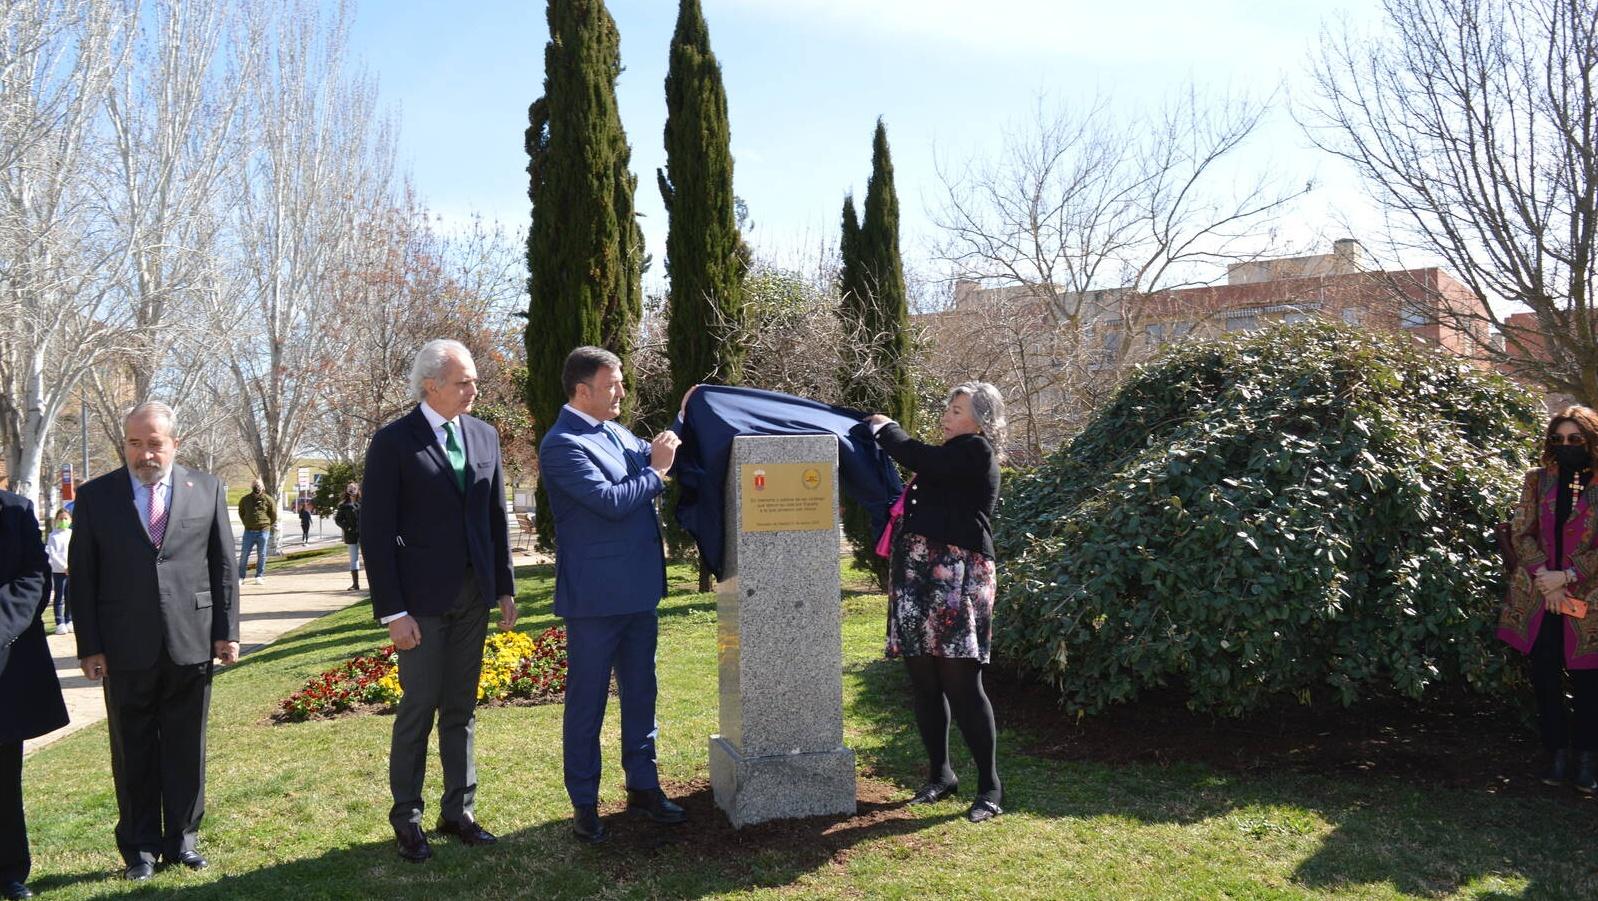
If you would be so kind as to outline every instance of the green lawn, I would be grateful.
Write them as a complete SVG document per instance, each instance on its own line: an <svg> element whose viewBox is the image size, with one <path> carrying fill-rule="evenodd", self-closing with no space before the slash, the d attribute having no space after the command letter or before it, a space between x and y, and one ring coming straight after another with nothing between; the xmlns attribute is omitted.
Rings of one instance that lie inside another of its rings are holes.
<svg viewBox="0 0 1598 901"><path fill-rule="evenodd" d="M709 808L705 740L716 728L714 598L689 592L690 572L673 568L674 593L663 606L660 657L660 769L696 816L691 824L668 831L612 814L615 839L596 849L570 840L560 761L560 706L484 709L478 725L479 819L503 838L492 850L436 841L434 860L417 867L396 858L386 820L388 717L370 716L283 726L266 722L277 701L310 675L381 641L364 603L310 624L217 677L211 717L208 810L201 846L214 865L202 874L170 869L137 890L113 878L120 865L110 830L116 814L103 723L28 758L25 779L35 860L34 887L51 898L94 897L121 892L213 898L676 897L796 895L801 897L1182 898L1598 897L1594 810L1549 799L1414 788L1373 778L1244 777L1195 766L1111 766L1027 757L1027 736L1003 731L999 744L1009 814L978 828L961 817L970 797L919 810L900 807L922 775L899 667L880 659L882 597L858 594L845 600L847 738L861 764L862 816L842 823L809 821L733 831ZM525 631L552 625L550 567L528 567L519 584ZM607 720L605 801L613 810L622 793L614 709ZM436 754L427 790L433 805L439 789Z"/></svg>

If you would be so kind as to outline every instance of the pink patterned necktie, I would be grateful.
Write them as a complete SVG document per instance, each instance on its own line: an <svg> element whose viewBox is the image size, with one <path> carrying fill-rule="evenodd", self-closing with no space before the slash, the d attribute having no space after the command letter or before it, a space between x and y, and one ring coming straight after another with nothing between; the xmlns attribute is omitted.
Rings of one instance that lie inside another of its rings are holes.
<svg viewBox="0 0 1598 901"><path fill-rule="evenodd" d="M167 523L167 511L160 493L160 483L149 485L149 504L148 508L149 536L154 547L158 549L162 546Z"/></svg>

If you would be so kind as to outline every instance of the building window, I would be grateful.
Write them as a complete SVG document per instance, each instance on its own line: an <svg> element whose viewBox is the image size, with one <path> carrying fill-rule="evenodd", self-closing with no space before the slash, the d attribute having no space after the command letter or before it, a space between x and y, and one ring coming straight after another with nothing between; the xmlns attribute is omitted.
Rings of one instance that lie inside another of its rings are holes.
<svg viewBox="0 0 1598 901"><path fill-rule="evenodd" d="M1162 323L1149 324L1145 328L1145 341L1150 346L1156 346L1164 343L1166 339L1166 325Z"/></svg>
<svg viewBox="0 0 1598 901"><path fill-rule="evenodd" d="M1291 325L1309 322L1312 318L1311 314L1302 312L1289 312L1283 315L1282 321L1286 324Z"/></svg>
<svg viewBox="0 0 1598 901"><path fill-rule="evenodd" d="M1365 322L1365 310L1354 307L1346 307L1341 312L1341 319L1345 324L1353 326L1363 326Z"/></svg>
<svg viewBox="0 0 1598 901"><path fill-rule="evenodd" d="M1184 321L1179 321L1172 324L1171 331L1171 336L1173 340L1179 340L1190 335L1193 327L1192 323Z"/></svg>
<svg viewBox="0 0 1598 901"><path fill-rule="evenodd" d="M1258 317L1253 311L1243 311L1226 315L1224 327L1226 332L1244 332L1258 329Z"/></svg>
<svg viewBox="0 0 1598 901"><path fill-rule="evenodd" d="M1400 303L1400 325L1404 328L1416 328L1430 324L1431 318L1421 302L1412 300L1405 300Z"/></svg>

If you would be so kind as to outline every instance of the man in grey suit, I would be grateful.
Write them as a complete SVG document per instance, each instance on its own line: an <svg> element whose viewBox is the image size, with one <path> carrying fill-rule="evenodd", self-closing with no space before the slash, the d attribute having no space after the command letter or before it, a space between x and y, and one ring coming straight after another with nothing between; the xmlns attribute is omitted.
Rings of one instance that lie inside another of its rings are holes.
<svg viewBox="0 0 1598 901"><path fill-rule="evenodd" d="M239 648L233 542L225 494L215 477L174 464L177 446L174 412L165 404L150 401L133 408L124 421L126 469L114 470L83 485L75 501L73 534L69 547L70 586L79 661L86 678L103 680L119 816L115 832L128 880L147 880L161 860L199 870L208 864L197 850L197 832L203 816L206 731L214 659L229 665L237 660Z"/></svg>
<svg viewBox="0 0 1598 901"><path fill-rule="evenodd" d="M475 820L476 777L473 741L477 693L490 608L498 606L501 630L512 629L517 619L498 436L493 426L468 414L476 395L477 372L469 351L457 341L435 340L423 345L414 361L410 380L418 407L376 432L367 450L358 527L375 613L398 649L402 697L393 725L390 754L391 821L401 858L418 863L432 856L423 828L423 793L429 735L437 718L444 787L437 829L467 845L491 845L497 839Z"/></svg>

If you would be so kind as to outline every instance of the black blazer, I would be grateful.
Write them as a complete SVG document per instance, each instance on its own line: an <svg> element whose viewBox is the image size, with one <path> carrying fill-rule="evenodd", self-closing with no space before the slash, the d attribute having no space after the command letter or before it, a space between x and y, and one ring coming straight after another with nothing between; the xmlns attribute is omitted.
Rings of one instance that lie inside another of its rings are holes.
<svg viewBox="0 0 1598 901"><path fill-rule="evenodd" d="M120 467L83 485L75 502L69 554L69 586L79 658L105 653L108 671L142 669L156 665L162 647L176 665L194 665L212 660L214 641L239 639L236 573L229 510L221 484L212 475L174 465L167 529L159 552L152 546L135 505L129 470Z"/></svg>
<svg viewBox="0 0 1598 901"><path fill-rule="evenodd" d="M0 489L0 744L13 744L48 733L67 724L68 717L44 631L42 616L45 600L44 585L50 574L39 527L30 500Z"/></svg>
<svg viewBox="0 0 1598 901"><path fill-rule="evenodd" d="M994 558L991 524L1000 486L999 462L991 443L981 434L958 436L938 446L911 439L898 424L891 422L876 432L877 442L891 458L917 475L908 488L901 528L939 543L950 544Z"/></svg>
<svg viewBox="0 0 1598 901"><path fill-rule="evenodd" d="M419 405L408 414L381 428L373 437L366 455L359 514L359 538L376 618L401 613L436 616L446 613L457 599L468 566L472 567L483 603L493 607L498 596L516 594L511 564L498 433L492 426L470 415L459 416L466 458L467 486L464 495Z"/></svg>

